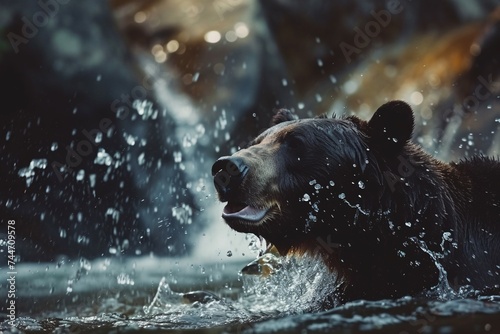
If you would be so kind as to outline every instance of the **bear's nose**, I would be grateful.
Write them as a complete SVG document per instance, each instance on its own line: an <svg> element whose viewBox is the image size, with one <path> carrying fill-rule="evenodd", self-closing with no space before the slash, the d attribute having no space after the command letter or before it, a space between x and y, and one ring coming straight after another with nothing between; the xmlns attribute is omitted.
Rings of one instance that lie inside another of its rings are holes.
<svg viewBox="0 0 500 334"><path fill-rule="evenodd" d="M242 159L238 157L226 156L218 159L212 166L212 176L214 176L214 184L217 191L222 202L228 201L231 194L233 192L240 186L249 169Z"/></svg>

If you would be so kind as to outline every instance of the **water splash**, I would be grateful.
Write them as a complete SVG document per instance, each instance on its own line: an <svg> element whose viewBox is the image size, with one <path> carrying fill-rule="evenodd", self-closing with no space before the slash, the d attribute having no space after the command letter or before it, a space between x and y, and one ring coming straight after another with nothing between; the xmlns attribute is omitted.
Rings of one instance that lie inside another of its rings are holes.
<svg viewBox="0 0 500 334"><path fill-rule="evenodd" d="M172 215L179 223L184 224L191 224L192 222L193 210L190 205L189 205L185 203L181 203L180 206L172 208Z"/></svg>
<svg viewBox="0 0 500 334"><path fill-rule="evenodd" d="M128 273L120 273L117 277L117 283L121 285L131 285L131 286L135 285L135 282Z"/></svg>
<svg viewBox="0 0 500 334"><path fill-rule="evenodd" d="M276 313L285 314L292 314L321 309L322 305L337 288L339 283L337 279L336 274L327 269L322 259L318 256L305 256L303 257L286 257L273 264L273 270L272 274L264 278L260 276L248 275L250 276L243 276L243 283L244 295L240 301L245 304L250 311L256 313L263 312L267 314L272 314Z"/></svg>
<svg viewBox="0 0 500 334"><path fill-rule="evenodd" d="M154 120L155 119L156 119L158 115L158 111L154 107L153 103L151 101L147 100L134 100L133 103L133 107L142 118L144 120L146 120L150 118Z"/></svg>
<svg viewBox="0 0 500 334"><path fill-rule="evenodd" d="M102 148L99 148L98 151L97 155L94 161L95 164L102 165L111 166L111 165L113 161L112 157Z"/></svg>
<svg viewBox="0 0 500 334"><path fill-rule="evenodd" d="M259 256L263 254L266 249L266 245L265 240L258 237L253 234L246 234L245 239L249 242L248 247L251 252L257 256Z"/></svg>
<svg viewBox="0 0 500 334"><path fill-rule="evenodd" d="M425 242L412 236L411 240L418 245L420 249L430 256L439 272L439 276L437 285L429 289L426 293L427 297L436 298L439 300L448 300L458 298L459 294L451 287L448 281L448 277L447 272L439 261L441 259L444 257L443 253L440 253L432 251L428 248Z"/></svg>
<svg viewBox="0 0 500 334"><path fill-rule="evenodd" d="M197 291L186 294L173 291L167 278L163 277L160 282L156 293L151 303L143 308L143 314L156 320L163 320L178 328L189 324L192 329L195 322L197 327L245 324L256 319L267 319L273 317L302 313L311 310L311 305L316 305L318 309L327 294L336 288L333 283L335 279L319 258L310 257L302 258L279 258L279 265L275 265L272 274L266 277L251 275L241 275L243 286L243 292L236 300L204 291ZM264 254L273 257L270 253Z"/></svg>
<svg viewBox="0 0 500 334"><path fill-rule="evenodd" d="M171 328L195 328L221 326L241 323L252 320L252 316L240 304L225 300L212 293L201 291L186 293L187 294L175 292L171 289L167 280L164 276L161 280L154 298L150 305L144 307L143 312L149 317L148 322L160 322L168 323Z"/></svg>
<svg viewBox="0 0 500 334"><path fill-rule="evenodd" d="M23 168L19 169L18 174L21 177L25 177L27 186L28 187L32 184L35 174L35 169L45 169L47 166L47 159L33 159L30 163L28 167Z"/></svg>
<svg viewBox="0 0 500 334"><path fill-rule="evenodd" d="M75 283L76 283L81 280L81 278L85 276L89 273L92 268L90 261L84 258L80 258L79 264L79 268L77 270L75 274L72 278L68 279L67 284L66 292L67 294L71 294L73 292Z"/></svg>
<svg viewBox="0 0 500 334"><path fill-rule="evenodd" d="M173 292L170 287L165 277L163 277L160 282L153 300L150 305L144 307L144 313L147 315L160 314L166 311L166 307L171 307L175 304L182 304L182 294Z"/></svg>

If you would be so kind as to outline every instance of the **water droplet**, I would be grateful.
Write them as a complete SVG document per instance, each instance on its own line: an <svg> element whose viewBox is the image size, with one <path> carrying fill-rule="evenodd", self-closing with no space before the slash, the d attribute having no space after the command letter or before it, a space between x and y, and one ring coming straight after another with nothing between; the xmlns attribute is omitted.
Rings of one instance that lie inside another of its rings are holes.
<svg viewBox="0 0 500 334"><path fill-rule="evenodd" d="M90 271L92 267L90 262L86 259L85 258L81 258L80 261L80 268L86 270L86 271Z"/></svg>
<svg viewBox="0 0 500 334"><path fill-rule="evenodd" d="M345 193L340 193L338 196L339 199L345 199L346 197Z"/></svg>
<svg viewBox="0 0 500 334"><path fill-rule="evenodd" d="M363 181L359 181L358 184L359 188L361 189L365 189L365 185Z"/></svg>
<svg viewBox="0 0 500 334"><path fill-rule="evenodd" d="M30 164L30 167L34 168L45 169L47 165L47 159L33 159Z"/></svg>
<svg viewBox="0 0 500 334"><path fill-rule="evenodd" d="M172 216L178 220L181 224L191 224L192 222L193 209L187 204L183 202L180 206L172 208Z"/></svg>
<svg viewBox="0 0 500 334"><path fill-rule="evenodd" d="M305 193L302 198L301 200L305 202L306 202L310 201L310 197L309 194Z"/></svg>
<svg viewBox="0 0 500 334"><path fill-rule="evenodd" d="M175 163L179 163L182 162L182 152L178 151L179 152L173 152L174 161Z"/></svg>
<svg viewBox="0 0 500 334"><path fill-rule="evenodd" d="M126 137L126 141L128 145L133 146L134 146L136 142L134 137L131 135L127 135Z"/></svg>
<svg viewBox="0 0 500 334"><path fill-rule="evenodd" d="M90 187L93 188L95 187L96 181L96 174L90 174L89 177Z"/></svg>
<svg viewBox="0 0 500 334"><path fill-rule="evenodd" d="M228 250L230 251L227 251L226 256L228 257L232 257L233 253L232 255L232 251Z"/></svg>
<svg viewBox="0 0 500 334"><path fill-rule="evenodd" d="M195 72L192 77L192 82L197 82L199 78L200 74L199 72Z"/></svg>
<svg viewBox="0 0 500 334"><path fill-rule="evenodd" d="M82 169L78 171L76 176L76 180L78 181L82 181L84 179L85 175L85 171Z"/></svg>
<svg viewBox="0 0 500 334"><path fill-rule="evenodd" d="M41 169L45 169L47 166L47 159L33 159L28 167L26 167L19 169L18 174L21 177L25 177L27 186L29 187L33 181L33 179L35 175L35 168Z"/></svg>
<svg viewBox="0 0 500 334"><path fill-rule="evenodd" d="M66 230L61 228L60 228L59 232L60 238L66 238L67 234Z"/></svg>
<svg viewBox="0 0 500 334"><path fill-rule="evenodd" d="M120 273L117 277L117 283L121 285L134 285L135 283L134 281L128 274L124 273Z"/></svg>
<svg viewBox="0 0 500 334"><path fill-rule="evenodd" d="M251 252L258 254L259 254L260 251L262 247L261 240L256 236L252 234L246 236L245 239L249 241L249 245L248 246Z"/></svg>
<svg viewBox="0 0 500 334"><path fill-rule="evenodd" d="M113 161L111 156L102 148L99 148L99 150L96 157L94 161L95 164L110 166L111 165Z"/></svg>
<svg viewBox="0 0 500 334"><path fill-rule="evenodd" d="M138 163L139 165L143 165L145 162L145 154L143 151L138 157Z"/></svg>

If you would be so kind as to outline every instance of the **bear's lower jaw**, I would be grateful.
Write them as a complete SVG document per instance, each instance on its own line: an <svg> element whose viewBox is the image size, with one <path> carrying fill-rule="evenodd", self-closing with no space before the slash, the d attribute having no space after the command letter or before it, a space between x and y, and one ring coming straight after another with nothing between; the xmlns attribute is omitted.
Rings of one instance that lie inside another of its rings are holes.
<svg viewBox="0 0 500 334"><path fill-rule="evenodd" d="M235 220L255 223L261 221L265 217L269 210L270 209L261 209L253 207L244 203L238 203L228 202L228 203L223 210L222 216L226 221L230 221Z"/></svg>

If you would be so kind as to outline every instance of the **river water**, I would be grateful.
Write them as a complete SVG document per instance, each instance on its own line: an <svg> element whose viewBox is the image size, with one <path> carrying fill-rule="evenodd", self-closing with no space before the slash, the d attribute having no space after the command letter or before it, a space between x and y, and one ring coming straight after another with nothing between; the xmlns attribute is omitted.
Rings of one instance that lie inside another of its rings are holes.
<svg viewBox="0 0 500 334"><path fill-rule="evenodd" d="M500 296L477 296L465 287L458 293L452 292L445 283L417 297L405 297L397 300L357 301L338 306L328 311L319 311L310 306L325 292L332 289L330 275L316 259L283 259L269 277L242 275L240 271L246 263L244 259L229 259L200 263L196 258L169 258L143 257L126 259L109 258L92 261L81 259L77 261L61 260L57 263L35 264L18 264L16 279L16 318L12 324L6 320L0 325L4 333L70 332L89 333L127 332L132 333L180 332L189 333L421 333L498 333L500 329Z"/></svg>
<svg viewBox="0 0 500 334"><path fill-rule="evenodd" d="M192 255L180 258L145 255L138 257L122 257L112 254L93 260L82 258L60 258L57 262L16 264L15 282L7 284L7 269L0 264L0 302L9 302L6 288L15 287L15 314L3 308L0 314L0 333L163 333L167 332L202 333L500 333L500 295L480 295L466 287L455 287L455 292L442 280L438 286L416 297L406 297L395 300L355 301L326 310L314 308L323 295L333 290L331 275L317 259L276 259L274 274L267 277L242 275L240 270L256 257L262 247L255 247L255 240L226 232L211 186L210 166L217 157L243 145L245 138L236 138L238 133L257 135L250 127L260 128L256 116L264 117L264 112L247 114L247 129L240 129L245 111L252 110L252 103L269 111L276 105L291 107L303 115L310 109L318 113L327 111L335 114L352 112L349 101L362 101L358 115L364 119L378 104L377 99L420 97L420 80L402 75L400 80L394 80L390 74L397 71L389 52L388 61L382 63L384 87L389 93L381 93L381 76L373 70L374 85L361 85L370 72L364 64L342 81L323 68L330 63L318 58L301 64L312 63L317 74L310 77L315 87L308 87L309 97L297 94L287 73L290 69L282 70L281 59L257 46L276 37L261 39L266 32L259 17L258 25L250 24L261 11L253 1L251 13L231 21L230 15L241 13L232 6L246 1L226 1L230 6L224 17L230 33L236 33L236 27L245 28L235 44L232 35L223 34L227 41L217 44L207 41L205 59L196 43L205 43L202 38L191 38L192 48L183 46L169 55L174 64L162 69L163 63L148 56L136 55L139 68L158 85L152 85L159 104L169 112L176 125L163 132L157 112L148 101L134 101L137 114L122 123L114 119L118 136L125 138L138 167L144 165L143 142L154 146L159 140L179 143L179 151L169 152L177 169L186 172L186 181L197 194L196 202L205 211L213 210L218 214L207 213L207 221L192 221L192 208L175 212L180 224L203 226L205 235L196 242L197 248ZM464 121L463 130L457 132L461 119L452 124L451 130L443 131L439 122L426 121L433 130L425 132L417 141L446 160L475 153L498 154L498 112L489 101L482 101L479 117L472 117L471 126ZM46 157L37 155L29 164L16 167L13 174L26 179L26 186L36 185L33 175L48 167ZM156 206L149 211L164 210L156 215L169 218L173 209L160 200L165 193L157 188L143 196ZM433 96L441 94L448 99L448 87L439 90L432 84L422 106L441 106ZM185 90L195 96L203 82L205 94L196 103L185 95ZM260 73L272 73L275 78L261 88ZM435 132L444 132L453 138L438 145ZM329 50L320 44L320 38L311 33L314 50ZM352 40L354 24L349 24L346 35L338 40ZM152 129L158 130L157 142L145 135ZM473 140L472 132L482 130L485 139ZM378 66L380 54L376 53L367 62ZM150 174L135 172L137 178L149 179ZM187 60L201 56L202 66ZM241 49L229 52L228 45L240 45ZM176 43L183 35L166 36ZM432 109L420 107L431 118ZM398 56L410 65L418 62ZM496 92L491 98L496 104L500 97ZM173 168L164 164L161 171L168 171ZM215 16L217 30L222 18ZM97 160L98 167L111 164ZM63 140L59 144L62 148L70 143ZM147 128L148 119L155 127ZM121 95L113 92L111 100ZM318 78L323 78L322 84L315 83ZM268 18L279 17L278 11ZM186 64L193 63L192 68L184 68ZM131 136L138 128L140 135ZM337 36L328 30L325 35ZM413 55L417 48L409 47ZM105 148L112 153L115 147ZM294 46L292 54L300 50ZM93 174L87 170L89 179Z"/></svg>

